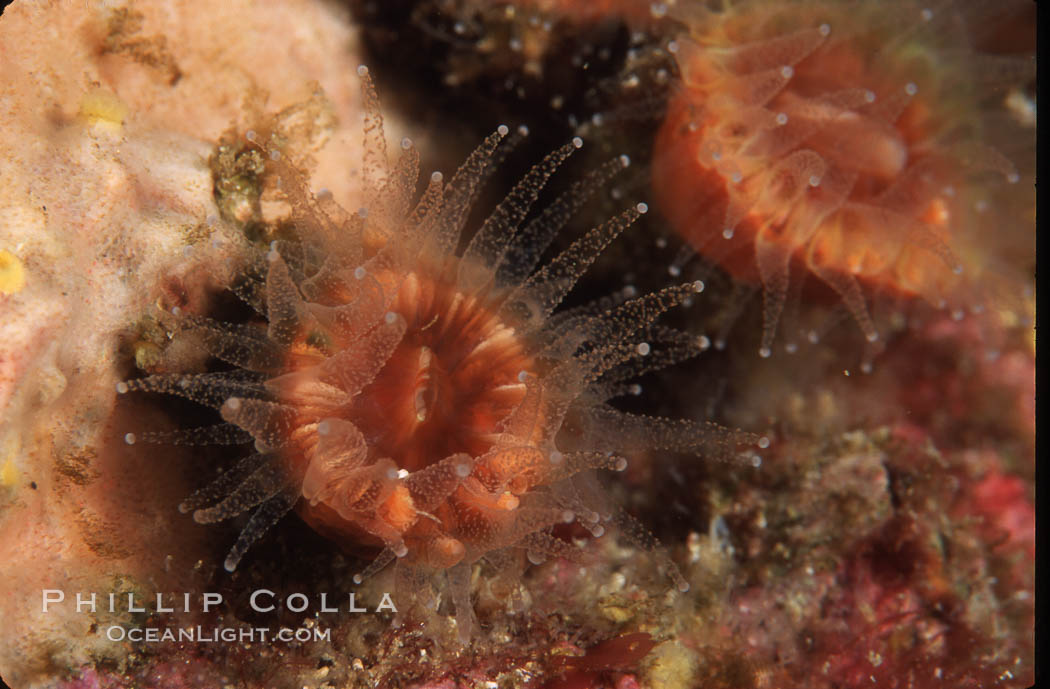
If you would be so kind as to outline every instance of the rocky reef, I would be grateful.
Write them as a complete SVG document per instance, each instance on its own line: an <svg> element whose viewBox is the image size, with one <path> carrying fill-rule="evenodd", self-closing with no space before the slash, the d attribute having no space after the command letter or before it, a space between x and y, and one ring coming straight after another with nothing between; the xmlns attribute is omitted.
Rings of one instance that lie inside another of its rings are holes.
<svg viewBox="0 0 1050 689"><path fill-rule="evenodd" d="M73 689L220 687L575 689L826 687L1029 687L1035 680L1034 7L1025 2L858 3L845 0L514 2L483 0L57 3L15 0L0 15L0 612L0 676L7 686Z"/></svg>

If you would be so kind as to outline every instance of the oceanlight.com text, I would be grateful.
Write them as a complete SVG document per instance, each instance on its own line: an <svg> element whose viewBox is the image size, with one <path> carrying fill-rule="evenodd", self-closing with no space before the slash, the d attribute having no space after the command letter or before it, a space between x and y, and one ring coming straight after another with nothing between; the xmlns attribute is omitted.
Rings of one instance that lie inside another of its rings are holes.
<svg viewBox="0 0 1050 689"><path fill-rule="evenodd" d="M182 642L201 643L249 643L331 641L331 629L318 627L280 628L274 629L267 627L208 627L200 626L175 628L163 627L126 627L117 625L107 627L105 633L107 639L114 642L127 641L138 643Z"/></svg>

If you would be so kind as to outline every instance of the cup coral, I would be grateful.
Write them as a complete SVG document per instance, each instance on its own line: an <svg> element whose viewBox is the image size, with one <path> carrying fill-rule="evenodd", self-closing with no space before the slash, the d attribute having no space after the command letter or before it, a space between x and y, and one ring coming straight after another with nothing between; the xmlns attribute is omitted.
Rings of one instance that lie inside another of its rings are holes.
<svg viewBox="0 0 1050 689"><path fill-rule="evenodd" d="M757 1L730 3L719 13L695 3L685 3L674 11L688 26L688 36L674 44L683 82L657 138L653 172L653 191L672 224L696 249L741 281L761 284L765 300L761 355L768 356L788 291L791 263L833 288L871 343L880 337L869 311L866 291L906 298L919 297L935 306L956 309L984 306L990 252L975 249L989 246L990 215L973 212L986 200L990 170L1013 184L1020 177L1012 162L989 144L985 76L997 88L1022 82L1032 67L1019 58L983 55L966 49L978 9L939 3L929 8L908 2L880 3L814 1L774 2Z"/></svg>
<svg viewBox="0 0 1050 689"><path fill-rule="evenodd" d="M119 393L134 390L175 394L218 409L223 424L171 433L128 434L127 442L254 443L255 451L180 505L200 523L211 523L255 510L226 559L225 569L233 571L249 547L294 506L308 524L336 541L381 549L364 576L397 559L404 582L446 571L462 639L470 636L473 612L468 601L471 566L483 557L506 566L572 554L574 547L551 534L556 526L577 521L598 537L611 522L658 554L681 590L689 588L646 530L609 503L594 476L594 469L623 470L631 453L655 449L693 451L710 446L723 458L736 457L737 445L755 438L707 423L640 416L619 411L608 402L628 389L623 380L700 352L702 341L654 323L661 313L702 290L702 283L688 283L630 300L611 300L555 312L556 307L605 246L647 209L640 203L595 228L542 266L541 255L577 206L627 163L616 158L587 176L528 222L524 222L544 183L583 142L578 138L549 154L513 188L458 255L457 248L473 198L498 157L501 141L513 134L503 125L483 142L449 182L434 172L418 204L414 202L420 157L408 139L395 166L388 166L377 97L366 69L362 69L367 144L362 176L367 204L352 214L309 192L304 176L265 125L248 134L289 207L295 239L275 239L233 290L259 314L255 322L236 326L189 314L176 314L177 328L235 369L221 372L155 375L120 383Z"/></svg>

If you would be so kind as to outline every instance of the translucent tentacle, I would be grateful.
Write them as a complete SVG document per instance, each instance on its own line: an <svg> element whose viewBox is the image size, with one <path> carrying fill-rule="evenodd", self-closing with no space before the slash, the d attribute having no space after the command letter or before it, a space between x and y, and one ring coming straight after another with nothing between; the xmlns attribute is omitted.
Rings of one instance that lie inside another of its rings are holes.
<svg viewBox="0 0 1050 689"><path fill-rule="evenodd" d="M224 423L216 425L168 431L148 431L137 434L137 441L151 443L161 443L177 445L233 445L247 443L252 441L252 435L232 424Z"/></svg>
<svg viewBox="0 0 1050 689"><path fill-rule="evenodd" d="M417 510L428 512L444 502L472 471L474 464L473 459L467 453L460 453L444 459L421 470L414 472L405 479L405 485L412 497Z"/></svg>
<svg viewBox="0 0 1050 689"><path fill-rule="evenodd" d="M268 255L269 269L266 282L268 334L269 339L286 348L295 340L300 328L300 320L305 311L298 289L288 272L288 268L281 256L272 250Z"/></svg>
<svg viewBox="0 0 1050 689"><path fill-rule="evenodd" d="M878 338L878 333L868 311L865 299L861 288L855 277L850 274L842 273L815 260L811 260L808 265L815 275L826 282L838 293L860 327L869 342L875 342Z"/></svg>
<svg viewBox="0 0 1050 689"><path fill-rule="evenodd" d="M659 560L668 574L673 580L678 590L683 593L688 591L690 587L673 561L656 539L642 524L629 514L618 509L613 518L614 522L624 536L631 542L637 546L648 551Z"/></svg>
<svg viewBox="0 0 1050 689"><path fill-rule="evenodd" d="M477 624L477 620L470 597L471 564L461 563L447 570L450 592L455 608L455 618L457 629L457 636L463 645L468 643Z"/></svg>
<svg viewBox="0 0 1050 689"><path fill-rule="evenodd" d="M463 290L470 291L489 281L495 273L515 236L517 228L536 199L550 177L572 153L582 145L582 140L576 139L552 152L526 174L496 208L469 243L460 262L458 283Z"/></svg>
<svg viewBox="0 0 1050 689"><path fill-rule="evenodd" d="M611 241L634 222L646 208L640 204L639 208L632 208L592 230L532 276L511 294L501 308L501 315L537 329L571 289L579 278Z"/></svg>
<svg viewBox="0 0 1050 689"><path fill-rule="evenodd" d="M239 459L232 467L218 476L215 480L199 489L181 502L178 510L183 513L188 513L209 504L213 504L227 496L245 479L266 463L280 461L276 454L269 453L255 453Z"/></svg>
<svg viewBox="0 0 1050 689"><path fill-rule="evenodd" d="M230 397L221 405L220 412L225 420L240 427L250 433L260 443L269 448L276 448L285 444L296 425L296 419L299 413L295 407L270 401L237 397Z"/></svg>
<svg viewBox="0 0 1050 689"><path fill-rule="evenodd" d="M299 496L298 490L287 489L275 495L259 507L253 514L248 523L241 532L237 540L225 559L224 568L229 572L233 572L248 549L293 508Z"/></svg>
<svg viewBox="0 0 1050 689"><path fill-rule="evenodd" d="M770 356L775 333L787 295L789 283L789 266L791 255L790 248L775 238L771 240L765 238L764 233L760 233L756 239L755 248L756 261L763 287L763 328L759 354L764 357Z"/></svg>
<svg viewBox="0 0 1050 689"><path fill-rule="evenodd" d="M326 360L320 365L319 379L339 387L348 396L353 396L374 379L377 374L386 364L394 350L404 336L407 326L404 318L397 314L389 312L383 323L351 344L334 356Z"/></svg>
<svg viewBox="0 0 1050 689"><path fill-rule="evenodd" d="M287 484L287 472L281 467L279 462L265 462L237 485L235 489L217 504L209 508L198 509L194 511L194 521L203 524L213 523L231 518L259 505L278 494ZM295 492L298 496L298 485Z"/></svg>
<svg viewBox="0 0 1050 689"><path fill-rule="evenodd" d="M362 109L364 113L363 137L362 181L366 191L365 198L373 198L380 185L389 179L389 165L382 113L377 92L368 69L363 65L357 68L361 83Z"/></svg>
<svg viewBox="0 0 1050 689"><path fill-rule="evenodd" d="M728 51L723 60L728 69L739 74L748 74L785 65L795 65L816 50L826 39L830 32L830 27L816 27L808 29L804 29L772 39L758 41L740 46Z"/></svg>
<svg viewBox="0 0 1050 689"><path fill-rule="evenodd" d="M507 127L501 126L497 131L489 135L485 140L467 159L461 166L445 190L444 202L431 239L441 253L451 254L457 244L467 213L472 205L480 184L487 175L490 169L493 155L499 144L510 131Z"/></svg>
<svg viewBox="0 0 1050 689"><path fill-rule="evenodd" d="M618 157L607 162L574 184L553 202L545 205L543 212L524 227L504 255L497 274L497 285L519 285L537 267L541 256L565 224L593 194L628 164L626 157Z"/></svg>
<svg viewBox="0 0 1050 689"><path fill-rule="evenodd" d="M722 461L743 462L739 449L744 445L756 445L760 438L753 434L721 426L712 422L701 422L685 419L674 419L633 414L620 411L606 405L598 405L580 413L593 429L604 429L588 439L588 444L597 451L628 453L661 449L685 452L704 452L705 456Z"/></svg>
<svg viewBox="0 0 1050 689"><path fill-rule="evenodd" d="M197 316L183 316L180 323L181 329L189 331L199 336L203 346L212 355L235 366L252 371L269 372L279 370L284 361L284 354L280 347L266 336L260 328L249 325L228 324Z"/></svg>
<svg viewBox="0 0 1050 689"><path fill-rule="evenodd" d="M363 570L352 577L355 584L360 584L383 569L397 558L392 550L388 547L383 549L369 565Z"/></svg>
<svg viewBox="0 0 1050 689"><path fill-rule="evenodd" d="M230 396L252 397L264 394L261 377L253 372L235 371L201 374L161 374L120 382L117 386L117 392L123 394L130 391L155 392L179 396L216 409L220 408Z"/></svg>

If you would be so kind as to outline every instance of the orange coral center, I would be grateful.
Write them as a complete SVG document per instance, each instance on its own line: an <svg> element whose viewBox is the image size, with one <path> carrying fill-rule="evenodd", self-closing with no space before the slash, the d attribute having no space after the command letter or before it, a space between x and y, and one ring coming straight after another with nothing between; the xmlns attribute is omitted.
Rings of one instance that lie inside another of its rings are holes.
<svg viewBox="0 0 1050 689"><path fill-rule="evenodd" d="M376 457L391 457L400 468L414 472L460 451L477 457L490 448L499 424L521 401L525 389L519 379L519 372L532 368L532 361L522 351L511 330L503 325L485 302L457 291L452 285L410 273L401 283L393 310L405 317L408 327L404 337L372 384L357 397L345 417L360 428Z"/></svg>
<svg viewBox="0 0 1050 689"><path fill-rule="evenodd" d="M300 513L316 529L345 541L374 545L378 539L401 555L410 553L437 568L451 567L466 555L465 538L493 533L508 524L520 502L514 492L526 492L542 474L543 458L534 451L523 465L520 454L487 453L504 430L501 425L523 401L527 389L520 375L534 366L512 330L499 320L491 303L456 289L454 280L415 273L399 276L381 273L374 277L385 289L397 288L391 311L403 318L407 327L372 381L336 411L339 422L348 422L360 435L356 445L343 451L354 460L337 460L331 470L310 466L317 454L320 422L301 424L303 440L295 443L287 459L307 474ZM475 459L455 468L460 477L442 498L430 499L448 485L448 476L409 487L403 479L458 455ZM292 363L315 371L318 355L310 356L310 333L303 332L292 347ZM303 409L313 380L293 386L284 401ZM347 472L336 466L341 462L353 467Z"/></svg>

